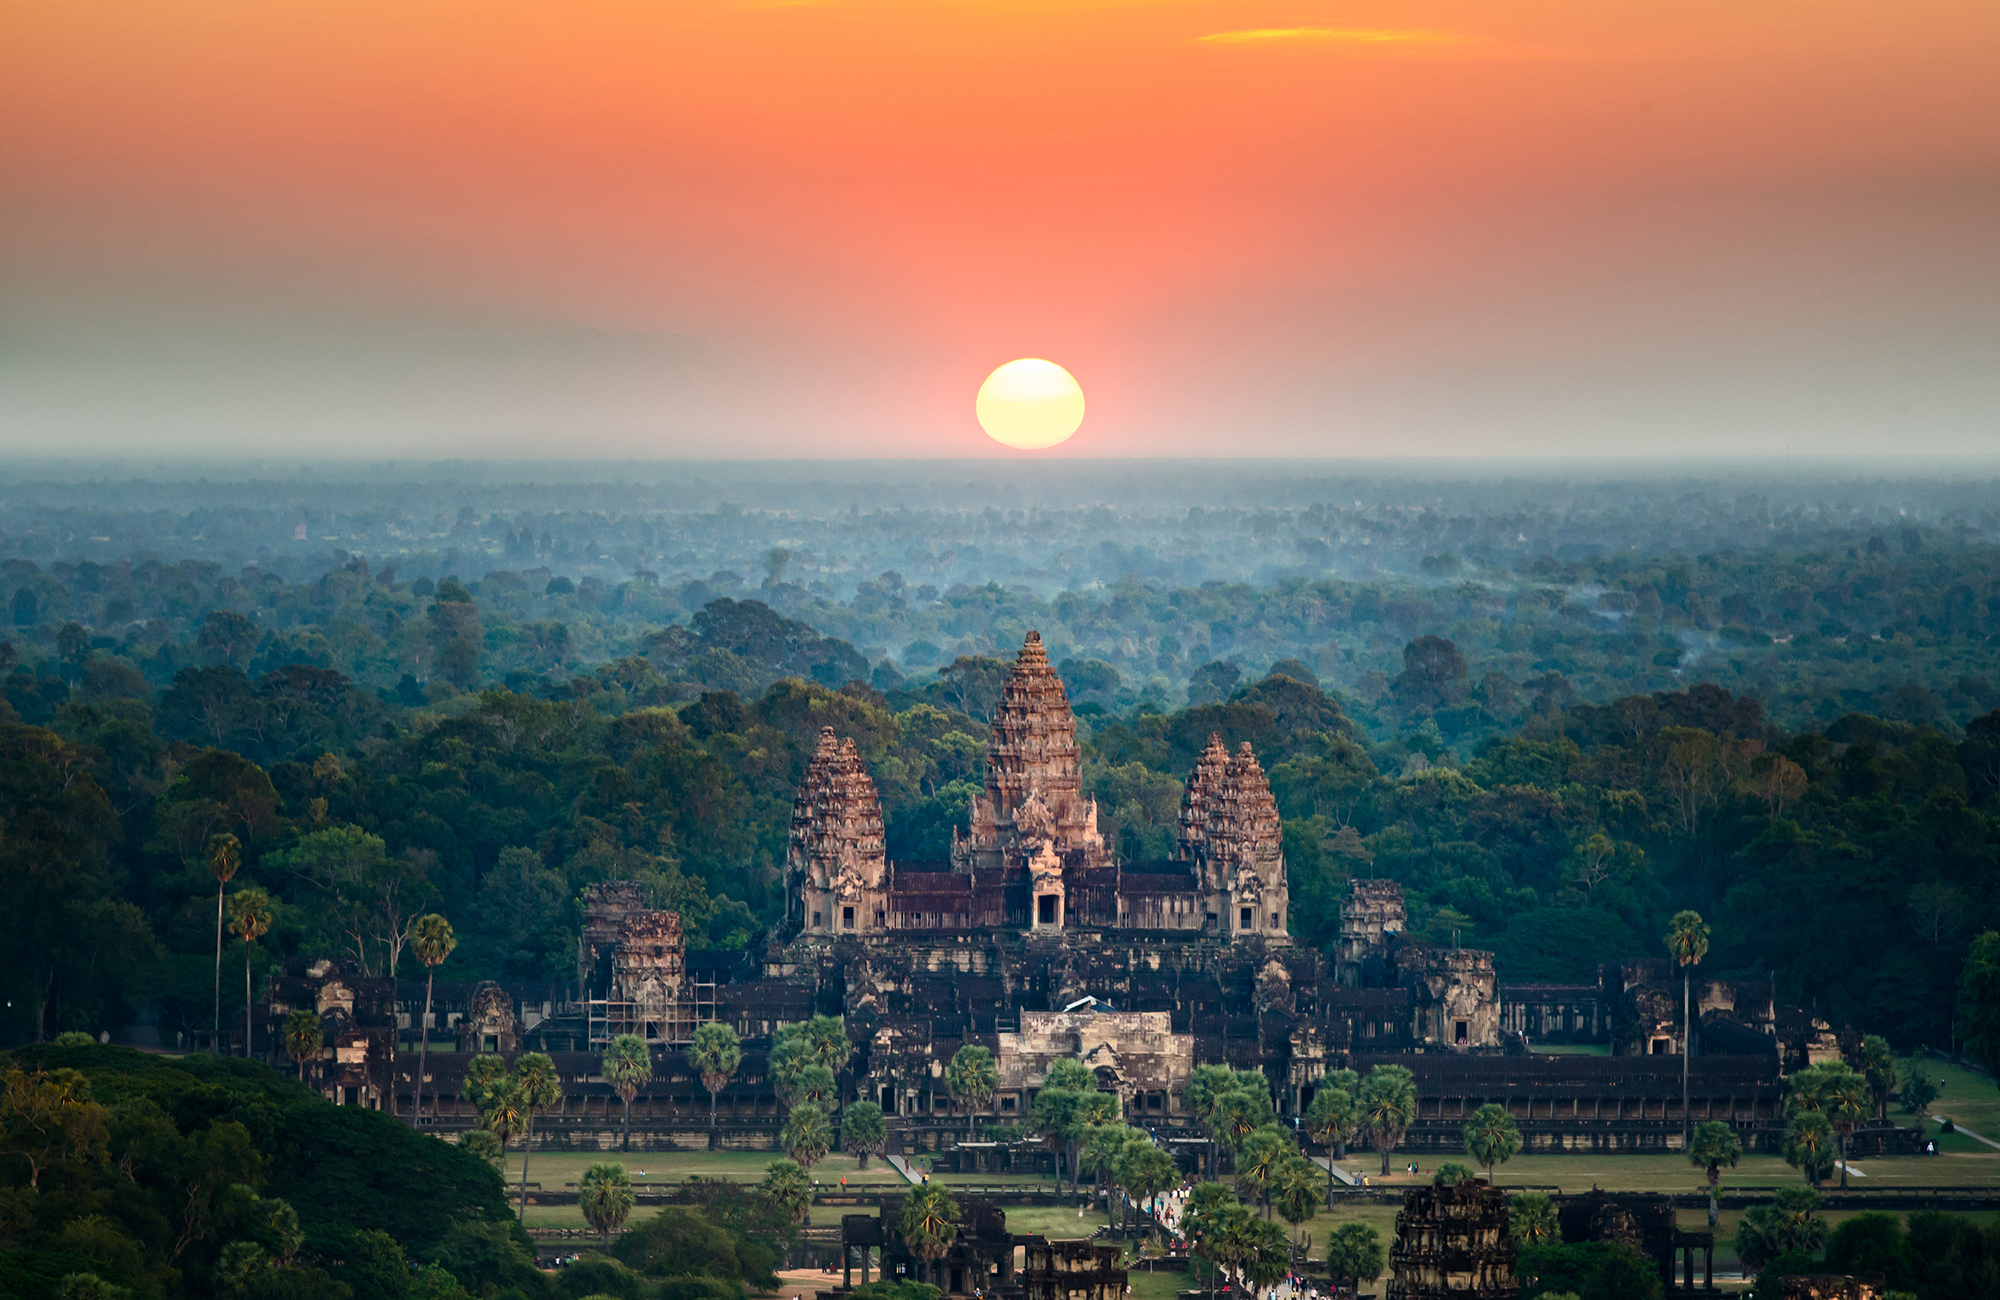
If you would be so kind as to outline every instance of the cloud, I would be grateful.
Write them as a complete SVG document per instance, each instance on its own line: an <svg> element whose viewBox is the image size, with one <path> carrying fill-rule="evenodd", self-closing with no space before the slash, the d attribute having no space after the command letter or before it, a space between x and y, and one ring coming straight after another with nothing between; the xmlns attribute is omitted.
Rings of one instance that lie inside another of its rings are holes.
<svg viewBox="0 0 2000 1300"><path fill-rule="evenodd" d="M1299 44L1332 44L1401 46L1465 44L1472 39L1465 34L1437 29L1401 29L1292 27L1247 29L1215 33L1195 38L1201 43L1224 45Z"/></svg>

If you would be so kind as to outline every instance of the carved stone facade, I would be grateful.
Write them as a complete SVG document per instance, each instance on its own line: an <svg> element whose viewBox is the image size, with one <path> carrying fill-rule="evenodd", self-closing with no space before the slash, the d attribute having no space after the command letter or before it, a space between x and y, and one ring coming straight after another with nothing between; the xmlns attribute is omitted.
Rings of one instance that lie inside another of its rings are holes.
<svg viewBox="0 0 2000 1300"><path fill-rule="evenodd" d="M1385 1294L1391 1300L1517 1300L1522 1290L1514 1275L1515 1247L1509 1239L1506 1194L1477 1182L1410 1190L1396 1220L1397 1237L1390 1253L1391 1277Z"/></svg>
<svg viewBox="0 0 2000 1300"><path fill-rule="evenodd" d="M514 1000L501 985L492 981L484 981L475 987L467 1013L458 1026L458 1050L467 1053L512 1053L520 1050L522 1025L515 1013Z"/></svg>
<svg viewBox="0 0 2000 1300"><path fill-rule="evenodd" d="M825 730L798 793L790 829L786 938L807 941L876 937L885 932L1057 935L1080 931L1159 929L1193 936L1288 943L1288 896L1279 817L1265 774L1247 742L1232 754L1213 736L1189 782L1176 858L1166 863L1126 864L1110 852L1098 830L1096 803L1082 792L1075 718L1036 632L1027 633L993 717L983 793L973 799L969 826L956 831L948 863L888 863L879 798L851 741Z"/></svg>
<svg viewBox="0 0 2000 1300"><path fill-rule="evenodd" d="M1101 1087L1120 1095L1124 1114L1135 1120L1165 1114L1191 1077L1194 1059L1194 1035L1174 1033L1170 1012L1120 1012L1092 997L1061 1011L1022 1011L1019 1032L997 1034L996 1064L1001 1091L1019 1099L1017 1109L1025 1112L1026 1098L1039 1088L1050 1067L1059 1060L1081 1060L1096 1073Z"/></svg>
<svg viewBox="0 0 2000 1300"><path fill-rule="evenodd" d="M831 727L824 728L797 797L791 821L787 869L792 886L788 893L789 923L799 931L822 935L866 933L886 929L888 871L884 845L884 823L877 794L851 739L840 740Z"/></svg>

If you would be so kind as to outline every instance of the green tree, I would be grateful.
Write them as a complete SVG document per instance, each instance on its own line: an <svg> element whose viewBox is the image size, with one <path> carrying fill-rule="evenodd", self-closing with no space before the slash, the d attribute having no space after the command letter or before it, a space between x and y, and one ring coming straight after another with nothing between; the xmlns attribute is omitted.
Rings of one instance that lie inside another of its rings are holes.
<svg viewBox="0 0 2000 1300"><path fill-rule="evenodd" d="M1861 1051L1861 1073L1867 1082L1878 1119L1887 1124L1888 1100L1897 1085L1897 1074L1892 1047L1884 1037L1872 1034L1864 1036Z"/></svg>
<svg viewBox="0 0 2000 1300"><path fill-rule="evenodd" d="M252 1015L254 999L252 989L251 958L254 944L270 930L274 920L273 903L267 891L255 886L238 891L230 897L230 932L243 940L244 946L246 1003L245 1014L244 1057L252 1056Z"/></svg>
<svg viewBox="0 0 2000 1300"><path fill-rule="evenodd" d="M687 1054L690 1066L700 1077L704 1087L710 1093L711 1145L715 1129L715 1107L718 1094L729 1082L741 1064L742 1056L740 1042L734 1029L723 1022L711 1021L701 1025L695 1030Z"/></svg>
<svg viewBox="0 0 2000 1300"><path fill-rule="evenodd" d="M1231 1254L1232 1222L1250 1217L1248 1212L1230 1188L1217 1182L1207 1181L1198 1184L1191 1190L1183 1210L1182 1229L1193 1253L1210 1264L1210 1290L1212 1294L1214 1273L1226 1267Z"/></svg>
<svg viewBox="0 0 2000 1300"><path fill-rule="evenodd" d="M1688 1155L1691 1164L1704 1170L1708 1193L1708 1221L1712 1230L1718 1222L1717 1196L1722 1168L1736 1168L1743 1154L1741 1143L1728 1124L1720 1121L1705 1121L1696 1126Z"/></svg>
<svg viewBox="0 0 2000 1300"><path fill-rule="evenodd" d="M504 1152L507 1147L526 1133L530 1122L530 1104L518 1079L510 1074L504 1074L477 1090L480 1126L493 1134ZM524 1156L518 1217L525 1219L526 1160Z"/></svg>
<svg viewBox="0 0 2000 1300"><path fill-rule="evenodd" d="M1363 1127L1381 1158L1381 1173L1385 1178L1389 1173L1390 1155L1400 1143L1417 1112L1417 1094L1413 1075L1405 1067L1385 1064L1375 1066L1361 1083L1357 1102Z"/></svg>
<svg viewBox="0 0 2000 1300"><path fill-rule="evenodd" d="M1082 1162L1093 1171L1094 1198L1101 1197L1105 1203L1107 1215L1111 1212L1110 1196L1111 1173L1127 1145L1134 1141L1146 1141L1145 1136L1124 1123L1106 1123L1091 1126L1084 1134L1081 1147Z"/></svg>
<svg viewBox="0 0 2000 1300"><path fill-rule="evenodd" d="M517 1085L518 1098L526 1118L522 1139L522 1161L520 1203L520 1216L525 1217L525 1190L531 1154L534 1116L537 1112L559 1102L562 1096L559 1077L552 1059L545 1053L532 1052L522 1054L516 1061L513 1077Z"/></svg>
<svg viewBox="0 0 2000 1300"><path fill-rule="evenodd" d="M462 1131L459 1135L457 1145L498 1172L504 1173L505 1154L503 1145L495 1132L484 1128L473 1128Z"/></svg>
<svg viewBox="0 0 2000 1300"><path fill-rule="evenodd" d="M1242 1227L1240 1239L1236 1247L1236 1263L1239 1274L1255 1293L1267 1290L1286 1277L1292 1263L1292 1244L1284 1229L1274 1222L1251 1217Z"/></svg>
<svg viewBox="0 0 2000 1300"><path fill-rule="evenodd" d="M586 1221L599 1232L602 1239L608 1243L613 1233L620 1230L632 1210L635 1200L634 1191L624 1165L615 1163L599 1163L588 1167L579 1182L579 1202Z"/></svg>
<svg viewBox="0 0 2000 1300"><path fill-rule="evenodd" d="M804 1037L817 1064L824 1067L837 1076L852 1056L853 1048L842 1019L834 1016L818 1015L804 1025Z"/></svg>
<svg viewBox="0 0 2000 1300"><path fill-rule="evenodd" d="M840 1135L844 1148L857 1157L859 1167L865 1170L870 1154L881 1154L886 1141L886 1126L882 1109L877 1103L870 1101L858 1101L845 1108L841 1114Z"/></svg>
<svg viewBox="0 0 2000 1300"><path fill-rule="evenodd" d="M1051 1150L1064 1153L1069 1166L1072 1196L1080 1193L1079 1145L1090 1128L1116 1120L1118 1108L1116 1095L1098 1090L1095 1074L1078 1060L1066 1059L1052 1063L1032 1104L1029 1124Z"/></svg>
<svg viewBox="0 0 2000 1300"><path fill-rule="evenodd" d="M1915 1061L1905 1063L1903 1077L1899 1089L1899 1095L1904 1113L1921 1115L1926 1114L1938 1095L1937 1086L1921 1069Z"/></svg>
<svg viewBox="0 0 2000 1300"><path fill-rule="evenodd" d="M1696 911L1684 910L1676 913L1670 921L1665 940L1670 956L1680 968L1683 975L1683 1032L1681 1046L1683 1085L1683 1150L1688 1148L1691 1135L1691 1117L1689 1109L1689 1065L1692 1049L1691 1026L1691 970L1707 955L1710 939L1710 928Z"/></svg>
<svg viewBox="0 0 2000 1300"><path fill-rule="evenodd" d="M282 1035L283 1048L297 1065L301 1083L307 1083L306 1062L317 1060L324 1046L323 1031L318 1014L310 1009L301 1008L289 1012L283 1024Z"/></svg>
<svg viewBox="0 0 2000 1300"><path fill-rule="evenodd" d="M1757 1269L1782 1255L1798 1253L1816 1254L1826 1242L1828 1224L1816 1214L1824 1201L1817 1189L1808 1188L1777 1188L1772 1203L1752 1207L1746 1211L1734 1238L1734 1249L1747 1269Z"/></svg>
<svg viewBox="0 0 2000 1300"><path fill-rule="evenodd" d="M1305 1125L1309 1134L1327 1148L1326 1201L1329 1210L1333 1207L1334 1185L1334 1161L1344 1152L1345 1144L1357 1130L1358 1110L1351 1094L1344 1088L1336 1086L1322 1086L1315 1094L1305 1116Z"/></svg>
<svg viewBox="0 0 2000 1300"><path fill-rule="evenodd" d="M1293 1228L1292 1247L1295 1268L1299 1257L1299 1229L1317 1215L1322 1194L1318 1169L1309 1161L1296 1154L1281 1164L1272 1179L1269 1194L1276 1211Z"/></svg>
<svg viewBox="0 0 2000 1300"><path fill-rule="evenodd" d="M629 1033L615 1036L607 1044L601 1059L601 1071L621 1100L624 1110L621 1149L629 1152L631 1106L641 1087L653 1078L651 1048L643 1037Z"/></svg>
<svg viewBox="0 0 2000 1300"><path fill-rule="evenodd" d="M769 1162L759 1190L779 1220L785 1224L788 1241L795 1226L804 1222L812 1204L813 1192L808 1172L792 1159Z"/></svg>
<svg viewBox="0 0 2000 1300"><path fill-rule="evenodd" d="M999 1086L998 1072L991 1051L982 1045L966 1044L957 1049L945 1070L944 1078L951 1095L964 1110L968 1121L968 1137L974 1132L975 1114L989 1102Z"/></svg>
<svg viewBox="0 0 2000 1300"><path fill-rule="evenodd" d="M948 1252L962 1221L962 1210L941 1185L928 1184L914 1189L905 1199L898 1220L898 1231L908 1249L920 1258L933 1265Z"/></svg>
<svg viewBox="0 0 2000 1300"><path fill-rule="evenodd" d="M414 1123L420 1125L423 1111L423 1092L426 1078L428 1039L433 1009L433 994L436 969L456 949L456 938L450 923L441 914L431 913L417 919L411 927L410 944L412 953L426 968L426 999L420 1030L420 1052L416 1091Z"/></svg>
<svg viewBox="0 0 2000 1300"><path fill-rule="evenodd" d="M1990 1074L2000 1074L2000 932L1987 930L1973 939L1961 970L1958 987L1957 1022L1965 1053Z"/></svg>
<svg viewBox="0 0 2000 1300"><path fill-rule="evenodd" d="M1218 1151L1214 1136L1217 1110L1224 1095L1237 1090L1235 1073L1226 1066L1215 1064L1196 1065L1183 1095L1183 1102L1210 1137L1211 1141L1207 1155L1207 1172L1210 1180L1216 1176Z"/></svg>
<svg viewBox="0 0 2000 1300"><path fill-rule="evenodd" d="M1509 1200L1509 1236L1521 1250L1560 1243L1560 1234L1557 1212L1553 1201L1546 1193L1524 1192L1513 1195Z"/></svg>
<svg viewBox="0 0 2000 1300"><path fill-rule="evenodd" d="M1477 1181L1476 1171L1472 1167L1456 1162L1445 1162L1438 1167L1434 1181L1439 1185L1450 1187Z"/></svg>
<svg viewBox="0 0 2000 1300"><path fill-rule="evenodd" d="M485 1094L508 1075L508 1068L504 1058L494 1053L483 1053L474 1056L467 1064L462 1079L462 1088L467 1100L471 1101L475 1107L483 1110L485 1103Z"/></svg>
<svg viewBox="0 0 2000 1300"><path fill-rule="evenodd" d="M1612 1244L1597 1268L1587 1280L1580 1294L1580 1300L1660 1300L1664 1289L1657 1262L1628 1243L1618 1242Z"/></svg>
<svg viewBox="0 0 2000 1300"><path fill-rule="evenodd" d="M1180 1182L1180 1171L1172 1156L1150 1140L1128 1142L1121 1152L1114 1174L1135 1208L1160 1195Z"/></svg>
<svg viewBox="0 0 2000 1300"><path fill-rule="evenodd" d="M1329 1236L1324 1253L1328 1274L1338 1282L1344 1280L1349 1289L1357 1291L1361 1282L1370 1281L1380 1276L1386 1264L1386 1254L1380 1236L1374 1228L1358 1223L1347 1223L1339 1226Z"/></svg>
<svg viewBox="0 0 2000 1300"><path fill-rule="evenodd" d="M1835 1162L1837 1141L1832 1125L1824 1114L1814 1110L1798 1110L1791 1115L1784 1134L1782 1152L1787 1163L1801 1170L1810 1186L1816 1188Z"/></svg>
<svg viewBox="0 0 2000 1300"><path fill-rule="evenodd" d="M1496 1103L1486 1103L1476 1109L1462 1129L1467 1153L1476 1161L1487 1168L1489 1185L1494 1184L1494 1167L1509 1160L1520 1150L1521 1138L1517 1125L1506 1108Z"/></svg>
<svg viewBox="0 0 2000 1300"><path fill-rule="evenodd" d="M787 1155L807 1172L826 1155L831 1145L831 1128L826 1111L819 1106L808 1102L802 1102L792 1107L780 1136L780 1142Z"/></svg>
<svg viewBox="0 0 2000 1300"><path fill-rule="evenodd" d="M1834 1133L1843 1189L1846 1185L1845 1147L1847 1138L1871 1110L1872 1097L1864 1077L1843 1063L1827 1062L1796 1072L1790 1080L1791 1090L1786 1109L1794 1115L1803 1112L1814 1112L1823 1116Z"/></svg>
<svg viewBox="0 0 2000 1300"><path fill-rule="evenodd" d="M1273 1123L1258 1127L1243 1138L1237 1148L1235 1164L1235 1181L1238 1194L1261 1208L1268 1220L1275 1176L1285 1160L1298 1157L1297 1147L1290 1132L1281 1125Z"/></svg>
<svg viewBox="0 0 2000 1300"><path fill-rule="evenodd" d="M1272 1108L1264 1094L1237 1089L1223 1095L1216 1107L1212 1136L1221 1148L1236 1156L1245 1140L1254 1132L1273 1120Z"/></svg>
<svg viewBox="0 0 2000 1300"><path fill-rule="evenodd" d="M220 970L224 921L224 889L241 866L241 842L232 834L225 832L213 836L206 845L208 868L218 883L216 921L214 1008L212 1052L219 1054L220 1000Z"/></svg>

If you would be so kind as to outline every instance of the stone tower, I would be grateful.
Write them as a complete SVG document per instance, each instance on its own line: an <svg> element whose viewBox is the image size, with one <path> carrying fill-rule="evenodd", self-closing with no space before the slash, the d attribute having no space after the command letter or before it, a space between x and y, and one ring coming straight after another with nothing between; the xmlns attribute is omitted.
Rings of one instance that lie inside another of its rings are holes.
<svg viewBox="0 0 2000 1300"><path fill-rule="evenodd" d="M1095 802L1082 796L1075 720L1061 682L1051 669L1037 631L1029 631L1003 688L1003 695L993 717L983 794L974 798L969 836L954 846L954 867L979 873L1001 871L1010 878L1026 877L1031 929L1062 928L1066 914L1066 867L1102 865L1106 857L1097 828Z"/></svg>
<svg viewBox="0 0 2000 1300"><path fill-rule="evenodd" d="M857 934L885 928L888 875L884 844L884 824L877 792L851 740L839 740L831 728L825 726L794 805L787 859L788 895L795 927L807 934Z"/></svg>
<svg viewBox="0 0 2000 1300"><path fill-rule="evenodd" d="M1204 799L1206 821L1199 859L1202 891L1215 899L1222 931L1232 936L1255 934L1274 939L1285 937L1288 902L1280 820L1267 779L1248 742L1243 742L1228 763L1221 780ZM1204 775L1199 764L1189 789ZM1213 737L1210 746L1220 748Z"/></svg>
<svg viewBox="0 0 2000 1300"><path fill-rule="evenodd" d="M1211 804L1217 798L1228 771L1230 756L1220 734L1212 732L1187 782L1178 824L1178 857L1184 861L1195 863L1202 862Z"/></svg>
<svg viewBox="0 0 2000 1300"><path fill-rule="evenodd" d="M1387 1300L1517 1300L1522 1290L1514 1275L1516 1249L1508 1237L1508 1211L1506 1195L1481 1183L1464 1183L1449 1187L1440 1185L1410 1190L1396 1220L1397 1239L1390 1252L1391 1279L1386 1289Z"/></svg>

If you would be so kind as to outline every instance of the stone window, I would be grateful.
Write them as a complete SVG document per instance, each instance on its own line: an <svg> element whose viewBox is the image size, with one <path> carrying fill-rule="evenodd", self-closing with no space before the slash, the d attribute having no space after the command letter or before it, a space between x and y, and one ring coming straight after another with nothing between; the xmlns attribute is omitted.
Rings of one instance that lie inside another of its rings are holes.
<svg viewBox="0 0 2000 1300"><path fill-rule="evenodd" d="M812 925L817 928L822 924L821 913L815 910L812 914Z"/></svg>
<svg viewBox="0 0 2000 1300"><path fill-rule="evenodd" d="M1466 1020L1456 1020L1454 1024L1454 1042L1458 1045L1465 1045L1469 1039L1469 1026Z"/></svg>
<svg viewBox="0 0 2000 1300"><path fill-rule="evenodd" d="M1058 923L1058 906L1059 900L1057 895L1049 894L1038 896L1038 924L1053 925Z"/></svg>
<svg viewBox="0 0 2000 1300"><path fill-rule="evenodd" d="M1017 1105L1017 1098L1011 1096L1005 1096L1000 1099L1000 1109L1004 1112L1015 1112Z"/></svg>
<svg viewBox="0 0 2000 1300"><path fill-rule="evenodd" d="M875 924L878 929L885 928L885 911L878 909L875 913Z"/></svg>
<svg viewBox="0 0 2000 1300"><path fill-rule="evenodd" d="M1249 907L1242 907L1239 911L1239 929L1248 931L1254 927L1253 915L1253 909Z"/></svg>
<svg viewBox="0 0 2000 1300"><path fill-rule="evenodd" d="M1651 1055L1662 1056L1670 1054L1671 1040L1664 1037L1658 1037L1651 1040Z"/></svg>
<svg viewBox="0 0 2000 1300"><path fill-rule="evenodd" d="M842 925L845 930L854 930L855 911L852 906L842 908Z"/></svg>

